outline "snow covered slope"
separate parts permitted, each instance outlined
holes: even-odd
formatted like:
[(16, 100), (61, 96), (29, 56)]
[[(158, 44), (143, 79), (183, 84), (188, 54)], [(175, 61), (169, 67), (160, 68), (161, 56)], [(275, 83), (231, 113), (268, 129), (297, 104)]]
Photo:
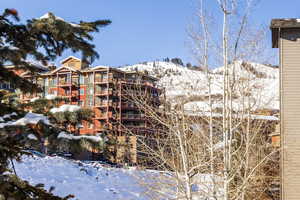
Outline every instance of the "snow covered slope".
[(66, 196), (69, 194), (75, 195), (75, 199), (86, 200), (94, 200), (99, 199), (114, 200), (123, 199), (121, 200), (132, 199), (145, 199), (141, 195), (143, 191), (143, 188), (137, 184), (136, 180), (133, 175), (137, 170), (122, 169), (116, 168), (105, 168), (95, 164), (85, 164), (81, 162), (70, 161), (59, 157), (47, 157), (43, 158), (37, 157), (30, 157), (24, 156), (21, 163), (15, 162), (16, 171), (20, 178), (28, 181), (32, 184), (44, 183), (47, 190), (52, 186), (56, 187), (53, 193), (59, 196)]
[[(208, 81), (205, 72), (193, 70), (186, 67), (169, 62), (163, 62), (158, 61), (154, 62), (147, 62), (130, 66), (119, 68), (126, 71), (133, 71), (148, 72), (149, 75), (159, 78), (159, 85), (165, 88), (167, 98), (175, 103), (178, 102), (187, 102), (186, 109), (191, 110), (199, 109), (200, 110), (207, 110), (207, 103), (203, 100), (199, 100), (199, 98), (205, 98), (208, 93), (208, 87), (207, 85)], [(279, 72), (278, 68), (256, 63), (249, 63), (245, 67), (240, 60), (230, 67), (234, 67), (234, 71), (238, 80), (246, 79), (250, 79), (249, 83), (250, 83), (252, 102), (257, 109), (279, 109), (279, 84), (278, 80), (279, 76)], [(211, 93), (217, 96), (223, 96), (222, 87), (223, 79), (222, 75), (223, 67), (219, 67), (212, 71), (212, 78)], [(216, 101), (214, 107), (220, 107), (220, 102)], [(236, 101), (237, 109), (241, 102)]]
[[(40, 183), (45, 184), (45, 189), (49, 190), (51, 186), (55, 186), (54, 194), (63, 197), (69, 194), (75, 195), (75, 199), (86, 200), (146, 200), (150, 199), (149, 196), (159, 199), (174, 199), (176, 195), (176, 191), (174, 187), (176, 182), (175, 179), (177, 175), (170, 173), (152, 170), (140, 170), (132, 168), (127, 169), (121, 168), (109, 168), (97, 163), (85, 163), (78, 161), (68, 160), (58, 157), (33, 157), (23, 156), (21, 163), (14, 161), (16, 172), (21, 179), (26, 180), (33, 185)], [(214, 182), (217, 189), (218, 196), (222, 199), (221, 177), (215, 176), (214, 181), (212, 179), (212, 176), (208, 174), (198, 174), (193, 181), (193, 191), (196, 194), (193, 200), (203, 200), (210, 199), (207, 195), (209, 194)], [(161, 192), (158, 193), (147, 190), (146, 185), (151, 185), (151, 188), (155, 188)]]

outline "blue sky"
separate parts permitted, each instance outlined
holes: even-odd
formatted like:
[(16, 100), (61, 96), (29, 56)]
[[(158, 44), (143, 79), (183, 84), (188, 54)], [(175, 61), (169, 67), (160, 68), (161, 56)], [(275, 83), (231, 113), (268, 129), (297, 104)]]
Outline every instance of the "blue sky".
[[(148, 61), (165, 58), (180, 57), (185, 62), (194, 62), (189, 49), (188, 40), (187, 27), (194, 15), (195, 11), (195, 0), (87, 0), (85, 1), (79, 0), (1, 0), (1, 8), (14, 8), (18, 10), (20, 15), (23, 20), (41, 16), (47, 12), (52, 12), (68, 21), (77, 22), (81, 19), (86, 21), (100, 19), (112, 19), (112, 24), (104, 29), (99, 33), (95, 35), (94, 42), (100, 55), (100, 59), (95, 61), (94, 65), (105, 65), (118, 66), (128, 64), (133, 64), (144, 61)], [(251, 18), (255, 24), (269, 25), (271, 18), (279, 18), (300, 17), (300, 0), (261, 0)], [(207, 5), (212, 13), (217, 13), (214, 2), (214, 0), (205, 0), (210, 3)], [(70, 52), (66, 52), (64, 56), (70, 55)], [(265, 48), (271, 48), (271, 44)]]

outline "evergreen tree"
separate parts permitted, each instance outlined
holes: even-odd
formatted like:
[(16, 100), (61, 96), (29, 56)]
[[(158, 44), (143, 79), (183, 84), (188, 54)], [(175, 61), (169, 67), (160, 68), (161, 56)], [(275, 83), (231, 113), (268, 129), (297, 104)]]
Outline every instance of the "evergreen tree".
[[(33, 19), (29, 20), (24, 24), (20, 23), (18, 13), (15, 9), (6, 9), (0, 16), (0, 81), (5, 81), (14, 83), (14, 87), (18, 88), (24, 92), (38, 91), (39, 89), (36, 85), (16, 75), (2, 66), (8, 64), (13, 64), (16, 68), (23, 67), (34, 72), (36, 68), (30, 63), (26, 61), (30, 58), (45, 64), (54, 60), (69, 48), (74, 53), (80, 51), (82, 54), (82, 60), (87, 63), (91, 63), (94, 59), (100, 57), (95, 50), (94, 45), (90, 43), (93, 38), (91, 34), (99, 31), (99, 28), (111, 24), (110, 20), (99, 20), (92, 22), (86, 22), (82, 21), (78, 24), (69, 23), (60, 18), (56, 17), (50, 13), (38, 19)], [(20, 180), (16, 174), (11, 174), (12, 170), (8, 167), (9, 163), (13, 163), (13, 160), (20, 160), (23, 153), (24, 143), (22, 139), (22, 134), (19, 134), (21, 128), (13, 127), (0, 128), (0, 199), (14, 199), (18, 200), (29, 199), (41, 199), (45, 200), (62, 199), (41, 188), (42, 185), (32, 186), (27, 182)], [(7, 107), (8, 111), (12, 106), (8, 102)], [(63, 199), (68, 199), (70, 196)]]
[(187, 62), (186, 67), (190, 69), (191, 67), (192, 69), (192, 64), (190, 63), (188, 63)]
[(180, 58), (172, 58), (171, 61), (172, 63), (184, 66), (184, 64)]

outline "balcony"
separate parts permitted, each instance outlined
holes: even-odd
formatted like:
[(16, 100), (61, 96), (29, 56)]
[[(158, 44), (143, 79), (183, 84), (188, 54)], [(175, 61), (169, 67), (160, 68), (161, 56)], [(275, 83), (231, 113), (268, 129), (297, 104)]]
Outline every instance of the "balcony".
[(100, 113), (95, 115), (95, 119), (101, 119), (99, 120), (103, 119), (114, 118), (118, 118), (119, 115), (115, 113), (109, 112), (105, 113)]
[(148, 98), (149, 94), (144, 91), (138, 90), (133, 90), (129, 89), (131, 90), (125, 90), (122, 92), (122, 96), (126, 98), (144, 98), (142, 99)]
[(105, 77), (97, 77), (96, 75), (94, 82), (95, 80), (96, 85), (98, 83), (102, 84), (100, 83), (106, 83), (114, 81), (114, 79), (112, 75), (111, 76)]
[(130, 103), (126, 102), (128, 103), (122, 102), (121, 107), (124, 109), (138, 109), (136, 105), (134, 103)]
[(114, 91), (112, 90), (106, 90), (108, 89), (104, 90), (100, 90), (96, 89), (95, 91), (95, 95), (98, 96), (104, 96), (113, 95), (114, 93)]
[(70, 94), (65, 93), (61, 93), (57, 95), (65, 98), (71, 98), (73, 96)]
[(122, 119), (125, 120), (144, 120), (145, 117), (144, 114), (122, 114)]
[(121, 81), (124, 83), (130, 84), (134, 84), (143, 85), (151, 87), (155, 87), (155, 83), (153, 82), (148, 81), (146, 80), (130, 79), (122, 79)]
[(95, 101), (95, 107), (103, 107), (112, 106), (113, 104), (113, 102), (107, 101)]
[(62, 87), (69, 87), (73, 86), (78, 87), (79, 85), (80, 84), (76, 81), (70, 81), (60, 80), (58, 83), (59, 86)]
[(101, 132), (107, 130), (113, 130), (114, 128), (115, 127), (111, 124), (109, 124), (105, 123), (107, 124), (97, 126), (96, 128), (95, 126), (95, 130), (98, 132)]

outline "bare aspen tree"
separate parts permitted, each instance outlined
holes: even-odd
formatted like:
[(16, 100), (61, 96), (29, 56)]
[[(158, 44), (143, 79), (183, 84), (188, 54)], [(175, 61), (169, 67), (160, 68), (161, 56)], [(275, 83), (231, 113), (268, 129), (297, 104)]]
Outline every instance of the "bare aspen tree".
[[(204, 70), (205, 83), (203, 89), (207, 92), (199, 91), (207, 105), (202, 111), (187, 112), (184, 107), (184, 102), (174, 106), (174, 101), (165, 103), (172, 106), (168, 109), (164, 105), (162, 109), (156, 109), (151, 106), (151, 100), (146, 96), (137, 95), (129, 91), (128, 95), (132, 102), (136, 104), (149, 121), (148, 128), (157, 131), (152, 133), (134, 132), (128, 128), (128, 134), (135, 135), (139, 144), (138, 151), (139, 156), (147, 162), (146, 166), (162, 171), (161, 176), (149, 177), (149, 181), (141, 178), (141, 182), (147, 189), (145, 193), (152, 199), (224, 199), (229, 200), (263, 199), (272, 177), (266, 177), (264, 169), (275, 151), (268, 144), (268, 133), (272, 131), (277, 118), (262, 117), (256, 113), (268, 103), (260, 100), (260, 96), (263, 92), (263, 88), (255, 88), (257, 81), (263, 77), (250, 63), (239, 61), (251, 57), (255, 57), (254, 53), (260, 52), (261, 48), (257, 41), (261, 39), (261, 34), (246, 35), (246, 31), (250, 33), (247, 21), (250, 11), (252, 1), (244, 1), (246, 6), (242, 17), (237, 17), (236, 13), (239, 8), (238, 1), (221, 0), (217, 1), (223, 15), (222, 30), (222, 41), (215, 40), (211, 33), (210, 24), (204, 6), (207, 1), (201, 0), (199, 14), (200, 34), (192, 33), (192, 38), (197, 44), (197, 51), (199, 64)], [(210, 59), (222, 60), (223, 67), (215, 72), (210, 65)], [(220, 96), (215, 95), (216, 85), (218, 85)], [(140, 90), (139, 94), (144, 90), (141, 86), (133, 91)], [(233, 21), (238, 24), (233, 26)]]
[[(215, 185), (220, 184), (220, 177), (211, 173), (211, 160), (209, 152), (210, 138), (208, 130), (209, 124), (209, 118), (203, 118), (196, 115), (192, 115), (185, 113), (183, 109), (171, 110), (163, 111), (159, 109), (154, 109), (149, 102), (149, 98), (129, 93), (129, 97), (140, 109), (149, 121), (148, 129), (157, 130), (150, 135), (141, 133), (137, 134), (128, 129), (128, 133), (136, 136), (139, 144), (138, 154), (145, 156), (147, 165), (158, 170), (162, 170), (166, 174), (170, 174), (167, 176), (162, 176), (157, 179), (157, 177), (154, 185), (158, 185), (158, 187), (153, 186), (152, 182), (143, 181), (143, 183), (151, 192), (151, 199), (162, 199), (175, 192), (174, 199), (183, 199), (192, 200), (196, 198), (209, 198), (214, 194), (216, 199), (220, 198), (220, 187)], [(153, 195), (154, 191), (157, 195)]]

